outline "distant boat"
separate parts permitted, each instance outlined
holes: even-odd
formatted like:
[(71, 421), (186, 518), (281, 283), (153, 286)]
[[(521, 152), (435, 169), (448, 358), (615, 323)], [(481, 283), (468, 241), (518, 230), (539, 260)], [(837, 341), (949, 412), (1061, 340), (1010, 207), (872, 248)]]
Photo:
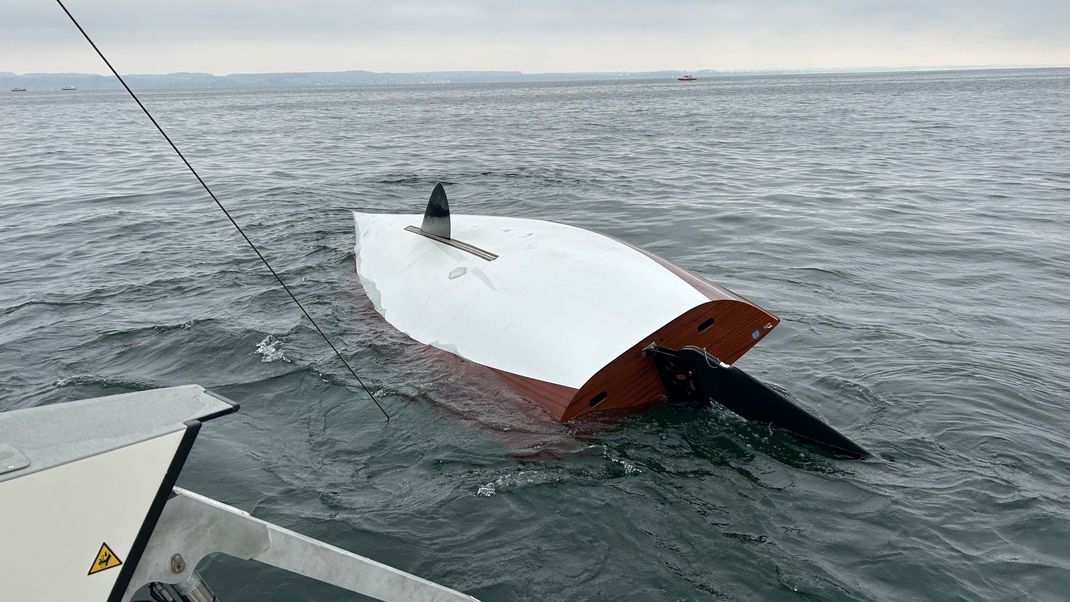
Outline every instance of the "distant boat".
[(72, 86), (66, 86), (61, 89), (64, 91), (73, 91), (77, 90), (77, 88)]
[(680, 81), (695, 81), (699, 78), (697, 78), (690, 74), (686, 74), (686, 75), (676, 78)]
[(28, 91), (24, 88), (19, 87), (15, 87), (10, 90), (12, 92), (23, 92)]

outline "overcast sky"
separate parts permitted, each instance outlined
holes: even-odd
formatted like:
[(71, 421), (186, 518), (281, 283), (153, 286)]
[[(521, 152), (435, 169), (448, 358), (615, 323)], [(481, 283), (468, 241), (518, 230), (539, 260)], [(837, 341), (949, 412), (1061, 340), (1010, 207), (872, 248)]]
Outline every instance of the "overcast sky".
[[(722, 70), (969, 65), (1070, 65), (1070, 0), (542, 0), (171, 0), (64, 0), (122, 73), (190, 71), (215, 73), (348, 70), (397, 71), (463, 70), (590, 71), (696, 70), (705, 68)], [(0, 72), (105, 72), (102, 66), (53, 0), (0, 0)]]

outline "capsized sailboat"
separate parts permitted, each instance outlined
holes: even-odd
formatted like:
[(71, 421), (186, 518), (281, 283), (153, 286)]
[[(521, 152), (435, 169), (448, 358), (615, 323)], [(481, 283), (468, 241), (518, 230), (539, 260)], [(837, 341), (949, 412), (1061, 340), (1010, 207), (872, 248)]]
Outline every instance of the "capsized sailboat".
[(538, 403), (555, 418), (564, 422), (592, 412), (638, 410), (670, 397), (698, 401), (717, 400), (743, 417), (769, 425), (831, 451), (856, 458), (867, 455), (863, 449), (771, 389), (731, 365), (769, 333), (780, 322), (776, 316), (732, 291), (708, 282), (645, 250), (605, 235), (569, 225), (532, 219), (450, 214), (445, 188), (440, 183), (433, 191), (423, 216), (355, 213), (357, 274), (376, 309), (390, 324), (413, 339), (490, 368), (513, 389)]

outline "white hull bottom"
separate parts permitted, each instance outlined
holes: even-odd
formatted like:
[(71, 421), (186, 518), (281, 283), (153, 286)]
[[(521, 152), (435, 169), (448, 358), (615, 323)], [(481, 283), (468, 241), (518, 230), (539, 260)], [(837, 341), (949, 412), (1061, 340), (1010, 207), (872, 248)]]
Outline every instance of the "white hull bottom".
[[(626, 410), (643, 407), (665, 395), (654, 365), (641, 354), (650, 343), (678, 348), (691, 344), (702, 348), (731, 364), (766, 335), (779, 321), (775, 316), (726, 289), (708, 283), (654, 255), (610, 237), (568, 225), (530, 219), (448, 214), (444, 194), (436, 188), (426, 216), (355, 213), (357, 272), (364, 289), (379, 313), (393, 326), (416, 341), (441, 349), (494, 370), (511, 388), (537, 402), (555, 418), (565, 421), (591, 411)], [(441, 228), (437, 234), (425, 228)]]

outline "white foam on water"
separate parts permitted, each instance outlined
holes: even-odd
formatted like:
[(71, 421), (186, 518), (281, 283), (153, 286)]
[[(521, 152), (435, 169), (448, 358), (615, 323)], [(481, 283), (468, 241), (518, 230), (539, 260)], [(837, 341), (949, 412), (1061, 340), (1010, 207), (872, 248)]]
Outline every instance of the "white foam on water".
[(281, 341), (272, 335), (267, 335), (257, 346), (256, 353), (262, 355), (262, 363), (268, 363), (280, 360), (290, 362), (285, 356), (281, 348)]

